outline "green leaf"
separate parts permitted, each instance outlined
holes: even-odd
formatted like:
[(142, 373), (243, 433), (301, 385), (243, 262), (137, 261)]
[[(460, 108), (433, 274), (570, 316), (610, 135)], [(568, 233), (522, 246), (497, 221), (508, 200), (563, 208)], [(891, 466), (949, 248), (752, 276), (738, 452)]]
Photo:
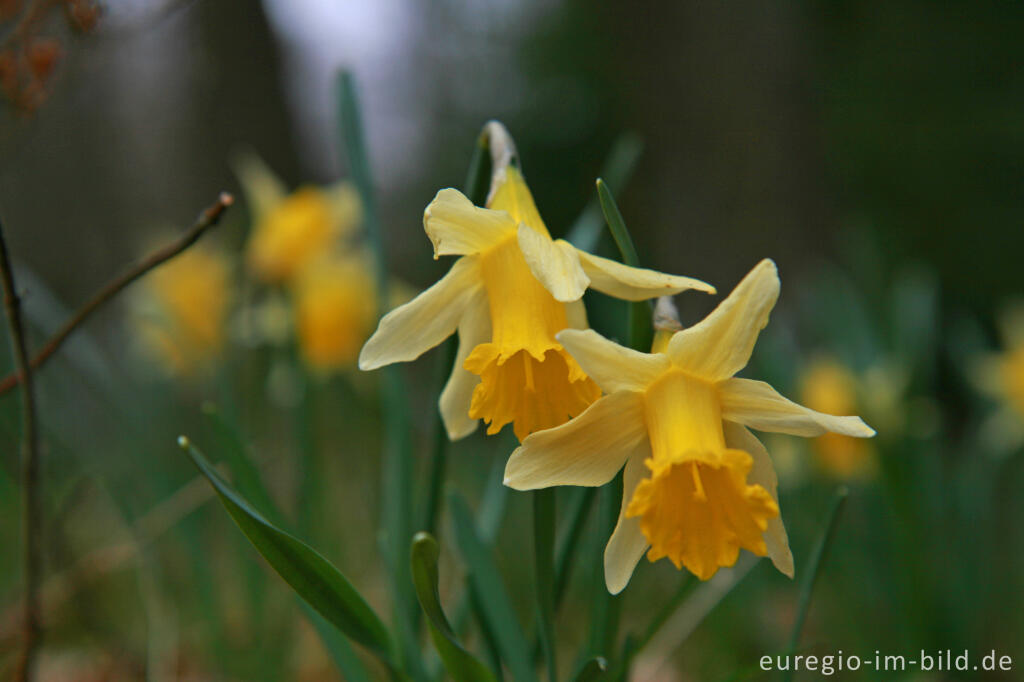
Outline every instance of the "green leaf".
[(438, 565), (439, 549), (436, 541), (429, 533), (419, 532), (414, 537), (411, 549), (411, 565), (413, 581), (419, 602), (428, 619), (428, 625), (431, 637), (447, 671), (456, 682), (495, 682), (496, 678), (491, 671), (460, 645), (442, 609), (438, 588)]
[(321, 555), (301, 541), (271, 524), (230, 486), (186, 437), (181, 436), (178, 443), (188, 454), (199, 471), (209, 480), (229, 514), (253, 545), (283, 579), (311, 606), (327, 620), (352, 639), (366, 647), (392, 668), (391, 642), (388, 632), (371, 608), (343, 575)]
[(585, 663), (574, 678), (574, 682), (595, 682), (603, 677), (607, 669), (607, 663), (605, 659), (601, 657), (595, 657)]
[[(408, 397), (399, 368), (390, 366), (381, 369), (382, 381), (381, 411), (384, 417), (384, 446), (382, 472), (381, 514), (385, 531), (386, 562), (392, 572), (393, 620), (406, 666), (416, 679), (424, 679), (416, 638), (418, 614), (406, 553), (413, 531), (413, 458)], [(376, 259), (377, 298), (380, 315), (386, 314), (389, 304), (390, 277), (385, 242), (373, 185), (373, 176), (366, 143), (356, 84), (351, 72), (341, 71), (338, 83), (339, 123), (353, 182), (361, 198), (365, 228)]]
[[(622, 189), (627, 183), (633, 173), (643, 148), (642, 139), (636, 133), (624, 133), (615, 142), (602, 168), (600, 177), (605, 178), (612, 188)], [(604, 225), (600, 204), (596, 199), (592, 199), (586, 206), (567, 233), (567, 240), (581, 250), (593, 252), (598, 246)]]
[(599, 178), (596, 181), (597, 192), (601, 208), (614, 240), (622, 256), (623, 263), (632, 267), (639, 267), (639, 258), (632, 239), (630, 235), (610, 189), (603, 179)]
[(225, 418), (217, 406), (211, 403), (205, 403), (201, 410), (209, 425), (226, 460), (239, 492), (274, 523), (280, 527), (287, 524), (280, 514), (277, 506), (263, 482), (262, 476), (248, 454), (248, 449), (237, 431)]
[[(599, 178), (596, 182), (597, 192), (602, 210), (614, 240), (619, 250), (624, 264), (633, 267), (640, 267), (639, 260), (633, 241), (615, 201), (611, 191), (603, 180)], [(651, 303), (646, 301), (636, 301), (628, 303), (627, 334), (629, 346), (635, 350), (649, 351), (653, 336)]]
[(456, 542), (467, 566), (471, 587), (481, 603), (481, 610), (487, 626), (493, 633), (503, 659), (515, 679), (521, 682), (533, 682), (536, 678), (531, 662), (527, 643), (499, 573), (488, 550), (479, 537), (469, 509), (462, 497), (453, 491), (449, 499)]

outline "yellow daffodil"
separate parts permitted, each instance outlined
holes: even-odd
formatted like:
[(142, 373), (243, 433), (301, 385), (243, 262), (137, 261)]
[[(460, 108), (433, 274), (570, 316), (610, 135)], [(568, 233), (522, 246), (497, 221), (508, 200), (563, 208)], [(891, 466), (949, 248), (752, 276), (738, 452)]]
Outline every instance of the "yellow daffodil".
[[(819, 358), (812, 362), (802, 378), (800, 390), (801, 402), (811, 409), (828, 414), (848, 414), (856, 411), (857, 401), (857, 379), (845, 366), (830, 358)], [(841, 479), (857, 479), (869, 477), (875, 471), (875, 450), (864, 440), (837, 433), (825, 433), (812, 441), (812, 447), (819, 467), (828, 474)]]
[(592, 331), (565, 330), (556, 338), (606, 393), (580, 416), (559, 427), (529, 436), (509, 459), (504, 483), (521, 490), (563, 485), (599, 486), (609, 482), (625, 464), (623, 499), (618, 522), (605, 550), (605, 583), (612, 594), (623, 590), (643, 553), (652, 561), (665, 557), (705, 580), (736, 561), (740, 548), (769, 557), (782, 573), (793, 576), (793, 562), (778, 506), (776, 476), (769, 455), (749, 428), (813, 437), (829, 431), (863, 438), (875, 433), (858, 418), (824, 415), (789, 401), (764, 382), (733, 377), (745, 365), (778, 297), (779, 282), (773, 261), (763, 260), (707, 318), (695, 326), (675, 333), (650, 354), (623, 348)]
[(246, 254), (248, 267), (266, 283), (288, 283), (298, 276), (304, 267), (338, 245), (338, 241), (350, 235), (359, 223), (361, 212), (357, 194), (349, 183), (343, 182), (324, 188), (305, 186), (288, 195), (284, 185), (258, 158), (250, 154), (241, 157), (235, 167), (252, 213), (253, 227)]
[(220, 351), (225, 339), (225, 321), (231, 297), (230, 270), (227, 259), (219, 252), (200, 246), (195, 246), (147, 275), (141, 284), (135, 306), (138, 331), (142, 342), (148, 351), (162, 360), (169, 373), (189, 375), (207, 367)]
[(517, 438), (561, 424), (580, 413), (600, 395), (599, 389), (554, 337), (561, 330), (588, 326), (581, 298), (588, 287), (626, 300), (641, 300), (691, 289), (713, 292), (713, 288), (698, 280), (634, 268), (580, 251), (564, 240), (553, 240), (540, 217), (529, 190), (517, 168), (508, 164), (497, 171), (486, 208), (478, 208), (456, 189), (442, 189), (424, 212), (424, 227), (434, 246), (435, 258), (445, 255), (461, 256), (443, 278), (411, 302), (388, 313), (361, 352), (359, 366), (365, 370), (414, 359), (458, 330), (459, 346), (455, 367), (440, 399), (440, 409), (449, 435), (453, 440), (471, 434), (480, 418), (487, 422), (492, 435), (511, 422)]
[(369, 334), (375, 319), (376, 303), (373, 277), (367, 265), (369, 259), (363, 254), (356, 253), (348, 257), (327, 257), (307, 266), (298, 277), (294, 287), (296, 331), (299, 346), (306, 363), (316, 371), (325, 371), (353, 366), (359, 351)]
[(1004, 351), (988, 354), (974, 362), (971, 375), (974, 384), (983, 392), (999, 402), (1001, 408), (984, 423), (983, 438), (998, 450), (1005, 453), (1017, 449), (1024, 441), (1024, 304), (1018, 303), (1008, 307), (1000, 317), (999, 322)]

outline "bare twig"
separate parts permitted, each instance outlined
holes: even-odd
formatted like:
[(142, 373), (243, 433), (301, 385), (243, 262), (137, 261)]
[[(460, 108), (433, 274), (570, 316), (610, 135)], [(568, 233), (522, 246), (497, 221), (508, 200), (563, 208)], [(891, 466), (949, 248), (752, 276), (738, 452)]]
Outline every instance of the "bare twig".
[[(148, 272), (185, 250), (200, 238), (204, 232), (218, 223), (223, 213), (235, 201), (231, 194), (222, 191), (215, 203), (203, 211), (194, 225), (177, 240), (153, 253), (108, 284), (90, 299), (52, 336), (32, 359), (30, 368), (37, 369), (52, 356), (75, 330), (95, 311), (129, 285)], [(20, 383), (22, 374), (20, 370), (0, 380), (0, 396)]]
[[(212, 498), (214, 493), (204, 477), (197, 476), (132, 524), (129, 531), (129, 539), (93, 550), (76, 561), (66, 570), (49, 578), (42, 587), (42, 612), (49, 615), (84, 586), (136, 559), (144, 548), (173, 527), (178, 522)], [(0, 618), (0, 644), (13, 634), (17, 620), (17, 610), (21, 605), (16, 605)]]
[(32, 678), (36, 650), (42, 634), (39, 591), (42, 569), (42, 518), (39, 452), (36, 421), (34, 389), (21, 313), (21, 303), (17, 291), (6, 243), (0, 225), (0, 272), (15, 364), (21, 382), (23, 426), (22, 431), (22, 529), (24, 548), (24, 598), (21, 621), (22, 629), (22, 646), (17, 659), (15, 680), (24, 682)]

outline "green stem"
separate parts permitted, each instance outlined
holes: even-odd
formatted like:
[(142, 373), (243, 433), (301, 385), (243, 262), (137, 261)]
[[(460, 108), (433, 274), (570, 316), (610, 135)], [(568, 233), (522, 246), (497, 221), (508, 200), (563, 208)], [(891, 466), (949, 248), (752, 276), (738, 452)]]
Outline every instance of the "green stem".
[(555, 490), (548, 488), (533, 491), (534, 544), (535, 578), (538, 603), (539, 633), (547, 667), (549, 682), (557, 682), (557, 667), (554, 626), (555, 579), (554, 572), (554, 541), (556, 514), (556, 503)]
[[(413, 468), (409, 410), (401, 375), (395, 366), (381, 369), (383, 383), (382, 398), (382, 412), (384, 416), (384, 444), (382, 480), (382, 516), (386, 530), (387, 565), (391, 568), (394, 597), (394, 620), (404, 657), (403, 666), (414, 678), (423, 679), (422, 666), (415, 637), (415, 626), (419, 612), (413, 589), (410, 569), (406, 554), (412, 535), (412, 482)], [(389, 299), (389, 269), (382, 228), (373, 187), (372, 177), (354, 79), (350, 73), (342, 71), (339, 81), (339, 102), (341, 135), (346, 147), (352, 179), (360, 195), (365, 228), (376, 258), (377, 303), (381, 314), (387, 311)]]
[[(609, 656), (613, 649), (618, 630), (621, 605), (618, 595), (610, 595), (600, 571), (596, 583), (593, 601), (592, 621), (587, 658), (595, 656)], [(599, 505), (599, 517), (600, 537), (605, 538), (610, 536), (617, 520), (623, 483), (621, 471), (612, 481), (601, 490)], [(604, 565), (600, 556), (598, 565)]]
[(555, 607), (556, 613), (564, 599), (576, 551), (591, 508), (597, 492), (597, 488), (587, 487), (581, 488), (569, 515), (570, 521), (563, 539), (559, 544), (556, 562), (555, 597)]
[[(812, 552), (806, 571), (799, 598), (797, 613), (790, 639), (788, 650), (791, 654), (796, 651), (809, 608), (814, 587), (822, 565), (835, 535), (841, 513), (849, 493), (847, 486), (839, 486), (834, 493), (830, 508), (824, 528)], [(792, 680), (792, 670), (783, 674), (783, 680)]]
[[(435, 438), (431, 452), (428, 478), (429, 482), (427, 496), (422, 517), (424, 530), (437, 538), (437, 519), (440, 509), (447, 459), (448, 436), (439, 412), (436, 412), (434, 427)], [(477, 139), (464, 186), (464, 193), (476, 205), (481, 205), (485, 202), (491, 169), (489, 150), (489, 136), (483, 131)], [(439, 362), (436, 382), (439, 387), (438, 394), (442, 390), (445, 382), (451, 373), (457, 355), (457, 344), (449, 340)]]

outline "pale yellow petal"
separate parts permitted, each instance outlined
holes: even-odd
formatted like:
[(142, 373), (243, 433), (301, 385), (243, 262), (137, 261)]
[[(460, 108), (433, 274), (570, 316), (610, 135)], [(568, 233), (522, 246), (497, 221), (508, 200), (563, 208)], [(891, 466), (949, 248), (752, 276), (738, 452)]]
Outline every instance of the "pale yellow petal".
[(641, 530), (639, 517), (627, 518), (625, 514), (636, 487), (648, 473), (644, 460), (650, 456), (649, 447), (645, 441), (626, 463), (623, 476), (623, 491), (619, 517), (614, 530), (606, 546), (604, 554), (604, 569), (607, 590), (612, 594), (618, 594), (626, 587), (637, 564), (647, 550), (649, 543)]
[(376, 331), (363, 347), (359, 359), (359, 367), (363, 370), (372, 370), (392, 363), (412, 360), (440, 343), (455, 331), (469, 303), (482, 287), (477, 260), (472, 257), (464, 257), (459, 259), (442, 279), (408, 303), (393, 310), (382, 318)]
[(787, 399), (765, 382), (746, 379), (732, 378), (718, 384), (722, 408), (723, 419), (730, 420), (757, 430), (784, 433), (798, 436), (815, 437), (829, 432), (858, 437), (872, 437), (876, 433), (857, 416), (834, 416), (812, 410)]
[(589, 376), (607, 393), (623, 390), (642, 390), (671, 367), (671, 363), (667, 356), (660, 354), (650, 354), (632, 350), (605, 338), (593, 330), (576, 330), (570, 329), (557, 333), (556, 338), (581, 366), (585, 373)]
[(454, 441), (469, 435), (477, 428), (479, 420), (468, 417), (473, 393), (480, 380), (479, 376), (465, 369), (463, 365), (469, 354), (477, 345), (488, 342), (491, 337), (491, 325), (486, 295), (482, 288), (468, 305), (458, 327), (458, 348), (451, 374), (441, 394), (439, 401), (439, 408), (449, 439)]
[(666, 274), (647, 269), (630, 267), (616, 261), (596, 256), (576, 249), (584, 272), (591, 279), (590, 288), (620, 299), (635, 301), (650, 299), (665, 295), (672, 295), (692, 289), (714, 294), (715, 287), (694, 278)]
[[(752, 457), (753, 465), (748, 475), (748, 484), (759, 485), (767, 491), (778, 505), (777, 476), (771, 458), (761, 442), (744, 426), (726, 421), (723, 425), (726, 443), (728, 447), (744, 451)], [(767, 521), (767, 526), (763, 534), (768, 555), (775, 567), (782, 573), (790, 578), (794, 576), (794, 563), (781, 513)]]
[(566, 302), (580, 300), (591, 281), (584, 272), (575, 248), (565, 241), (552, 241), (550, 237), (541, 234), (522, 222), (518, 229), (518, 240), (520, 248), (532, 274), (551, 294), (557, 301)]
[(675, 334), (670, 341), (667, 351), (675, 364), (689, 372), (707, 380), (718, 381), (731, 377), (747, 364), (760, 331), (765, 327), (779, 294), (779, 281), (775, 265), (769, 258), (760, 262), (710, 315), (697, 324)]
[(245, 150), (232, 157), (231, 164), (235, 174), (238, 178), (244, 198), (250, 209), (254, 223), (265, 216), (279, 203), (287, 196), (288, 192), (284, 183), (257, 154), (250, 150)]
[(424, 229), (434, 245), (434, 258), (444, 255), (471, 255), (486, 249), (514, 233), (516, 224), (506, 212), (476, 207), (460, 192), (451, 188), (440, 190), (424, 212)]
[(504, 484), (515, 489), (526, 490), (563, 485), (600, 486), (612, 479), (638, 444), (647, 438), (644, 424), (642, 396), (638, 393), (623, 391), (600, 398), (577, 417), (560, 426), (531, 434), (511, 455), (506, 466)]

